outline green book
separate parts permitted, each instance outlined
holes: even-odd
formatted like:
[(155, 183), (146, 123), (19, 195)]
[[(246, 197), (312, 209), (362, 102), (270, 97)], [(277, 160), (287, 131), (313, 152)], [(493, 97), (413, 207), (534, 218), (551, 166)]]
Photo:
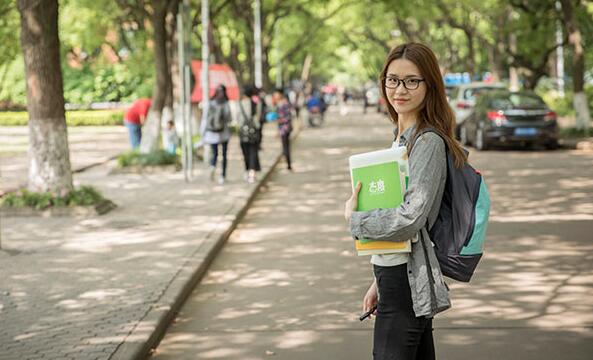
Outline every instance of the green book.
[[(366, 211), (377, 209), (397, 208), (402, 202), (406, 186), (407, 164), (405, 147), (399, 147), (359, 154), (351, 156), (349, 162), (353, 189), (359, 180), (362, 186), (358, 196), (358, 211)], [(355, 241), (358, 255), (384, 254), (411, 251), (411, 241), (398, 242), (384, 241), (375, 241), (371, 239), (362, 239)]]

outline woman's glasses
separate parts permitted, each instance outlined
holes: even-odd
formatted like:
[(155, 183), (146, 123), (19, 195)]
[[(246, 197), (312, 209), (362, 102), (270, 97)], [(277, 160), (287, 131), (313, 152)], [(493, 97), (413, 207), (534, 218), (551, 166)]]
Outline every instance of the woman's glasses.
[(383, 83), (386, 88), (394, 89), (398, 88), (400, 84), (403, 84), (404, 88), (408, 90), (414, 90), (418, 88), (421, 82), (426, 80), (419, 78), (411, 78), (401, 79), (394, 77), (387, 77), (383, 79)]

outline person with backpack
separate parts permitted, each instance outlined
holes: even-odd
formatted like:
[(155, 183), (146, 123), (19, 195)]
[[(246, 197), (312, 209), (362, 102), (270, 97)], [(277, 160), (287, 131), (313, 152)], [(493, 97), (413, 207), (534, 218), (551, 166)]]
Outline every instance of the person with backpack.
[(248, 183), (254, 183), (256, 180), (256, 172), (261, 170), (259, 159), (259, 148), (261, 140), (261, 134), (260, 130), (261, 126), (260, 120), (263, 112), (263, 105), (261, 101), (254, 101), (257, 97), (257, 89), (253, 86), (247, 86), (243, 89), (243, 93), (239, 105), (239, 132), (240, 144), (243, 155), (246, 173), (245, 178)]
[(218, 178), (218, 183), (222, 185), (225, 181), (227, 173), (227, 155), (228, 143), (231, 137), (230, 125), (232, 117), (225, 85), (220, 84), (216, 89), (214, 94), (209, 103), (210, 104), (207, 121), (201, 125), (202, 140), (204, 144), (208, 144), (211, 148), (210, 167), (210, 178), (213, 182), (216, 177), (216, 171), (219, 145), (221, 146), (222, 154), (222, 171)]
[(411, 252), (371, 256), (375, 277), (363, 299), (363, 311), (376, 316), (373, 340), (373, 360), (391, 359), (406, 360), (419, 359), (428, 360), (435, 359), (432, 318), (451, 306), (448, 289), (445, 283), (437, 255), (436, 245), (430, 235), (452, 225), (443, 222), (437, 223), (444, 197), (448, 176), (448, 158), (454, 168), (461, 169), (467, 165), (467, 155), (454, 137), (454, 115), (447, 102), (444, 85), (437, 58), (429, 47), (418, 43), (407, 43), (394, 48), (389, 52), (380, 75), (381, 91), (389, 112), (390, 119), (397, 128), (395, 146), (406, 146), (409, 164), (409, 183), (400, 207), (389, 209), (377, 209), (365, 212), (357, 211), (357, 196), (362, 184), (355, 184), (352, 195), (345, 205), (345, 216), (354, 239), (361, 238), (388, 241), (405, 241), (410, 239), (412, 243)]

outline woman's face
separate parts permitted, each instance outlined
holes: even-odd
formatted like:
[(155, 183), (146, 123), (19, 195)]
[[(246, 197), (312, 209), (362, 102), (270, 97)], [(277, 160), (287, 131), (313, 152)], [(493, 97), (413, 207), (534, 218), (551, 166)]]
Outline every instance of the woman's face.
[[(392, 87), (397, 84), (395, 88), (386, 87), (386, 93), (389, 101), (392, 106), (399, 115), (410, 114), (417, 114), (424, 99), (426, 94), (426, 85), (425, 81), (413, 81), (416, 80), (424, 80), (419, 70), (415, 64), (406, 59), (401, 58), (392, 61), (387, 68), (385, 83)], [(416, 89), (407, 89), (404, 85), (404, 80), (408, 80), (405, 85), (409, 88), (412, 88), (418, 85)]]

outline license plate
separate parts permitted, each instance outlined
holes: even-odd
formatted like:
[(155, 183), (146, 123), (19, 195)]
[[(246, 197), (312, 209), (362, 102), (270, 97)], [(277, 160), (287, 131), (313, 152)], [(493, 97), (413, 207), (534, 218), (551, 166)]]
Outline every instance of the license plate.
[(517, 128), (514, 130), (514, 134), (517, 136), (532, 136), (537, 135), (538, 131), (538, 129), (534, 128)]

